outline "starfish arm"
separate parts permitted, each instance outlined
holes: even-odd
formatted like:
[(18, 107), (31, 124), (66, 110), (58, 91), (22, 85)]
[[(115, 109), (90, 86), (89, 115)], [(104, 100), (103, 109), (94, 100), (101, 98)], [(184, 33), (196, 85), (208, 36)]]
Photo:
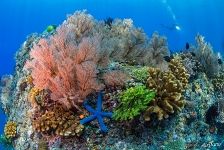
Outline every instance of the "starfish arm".
[(84, 108), (85, 106), (86, 110), (94, 114), (95, 112), (95, 110), (90, 106), (86, 103), (84, 103)]
[(101, 114), (103, 117), (107, 117), (112, 118), (113, 113), (109, 112), (101, 112)]
[(104, 123), (103, 120), (102, 116), (97, 116), (98, 121), (101, 131), (106, 132), (108, 131), (108, 129)]
[(97, 111), (101, 112), (102, 106), (102, 99), (103, 95), (102, 92), (98, 92), (97, 105)]
[(81, 120), (80, 119), (80, 124), (83, 124), (93, 121), (91, 120), (95, 120), (97, 116), (96, 115), (92, 115), (90, 116), (85, 118)]

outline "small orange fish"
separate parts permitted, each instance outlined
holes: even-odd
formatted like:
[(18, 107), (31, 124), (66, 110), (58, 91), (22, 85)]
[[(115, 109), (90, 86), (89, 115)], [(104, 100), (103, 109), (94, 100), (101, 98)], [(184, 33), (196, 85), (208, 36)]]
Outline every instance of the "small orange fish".
[(80, 116), (79, 114), (79, 118), (82, 119), (85, 117), (82, 113)]

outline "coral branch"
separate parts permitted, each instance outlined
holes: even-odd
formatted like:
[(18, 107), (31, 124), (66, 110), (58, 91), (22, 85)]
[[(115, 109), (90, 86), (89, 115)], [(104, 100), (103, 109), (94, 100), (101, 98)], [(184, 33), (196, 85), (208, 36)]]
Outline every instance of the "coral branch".
[(30, 69), (34, 84), (36, 88), (41, 89), (48, 89), (52, 92), (51, 94), (51, 98), (56, 101), (62, 104), (68, 108), (74, 107), (79, 110), (79, 103), (82, 103), (86, 96), (92, 92), (100, 90), (103, 87), (97, 81), (96, 76), (97, 72), (96, 65), (97, 61), (96, 56), (96, 48), (97, 46), (94, 38), (84, 38), (78, 46), (69, 37), (69, 31), (71, 30), (68, 25), (65, 29), (63, 25), (61, 28), (57, 29), (57, 33), (49, 39), (41, 39), (38, 44), (36, 44), (30, 53), (31, 60), (28, 60), (25, 66), (26, 69)]

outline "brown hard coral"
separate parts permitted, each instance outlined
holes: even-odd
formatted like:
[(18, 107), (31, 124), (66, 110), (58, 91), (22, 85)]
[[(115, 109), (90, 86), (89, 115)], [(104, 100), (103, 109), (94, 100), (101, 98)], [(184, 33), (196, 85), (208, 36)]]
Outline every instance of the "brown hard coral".
[(179, 57), (174, 57), (176, 58), (172, 59), (169, 65), (169, 70), (166, 72), (162, 72), (160, 69), (152, 68), (149, 69), (148, 88), (155, 90), (156, 94), (156, 96), (155, 100), (151, 102), (147, 110), (145, 111), (144, 116), (145, 121), (150, 121), (151, 117), (151, 115), (155, 113), (157, 116), (158, 120), (162, 120), (164, 118), (168, 118), (170, 113), (171, 114), (175, 112), (175, 111), (179, 111), (183, 108), (185, 103), (182, 93), (185, 89), (187, 87), (189, 75), (187, 74), (185, 69), (183, 66)]
[(180, 57), (178, 56), (176, 56), (174, 60), (173, 58), (169, 64), (169, 68), (170, 70), (174, 75), (177, 79), (178, 80), (181, 82), (179, 83), (183, 85), (181, 86), (185, 89), (188, 83), (189, 73), (188, 75), (187, 71), (182, 63), (182, 61)]
[(37, 88), (33, 88), (29, 91), (28, 98), (28, 99), (30, 103), (33, 108), (37, 107), (36, 96), (41, 92), (39, 91), (42, 91)]
[(33, 128), (38, 132), (40, 132), (44, 134), (56, 135), (61, 136), (66, 136), (64, 137), (71, 136), (79, 136), (82, 132), (84, 128), (84, 126), (79, 124), (79, 118), (73, 115), (74, 114), (70, 111), (65, 110), (62, 106), (58, 105), (57, 105), (52, 108), (51, 108), (47, 111), (38, 117), (34, 118), (33, 117), (32, 124)]
[(11, 139), (9, 138), (14, 138), (16, 136), (17, 132), (17, 127), (16, 123), (12, 121), (8, 121), (5, 126), (4, 129), (4, 133), (6, 137), (6, 138)]

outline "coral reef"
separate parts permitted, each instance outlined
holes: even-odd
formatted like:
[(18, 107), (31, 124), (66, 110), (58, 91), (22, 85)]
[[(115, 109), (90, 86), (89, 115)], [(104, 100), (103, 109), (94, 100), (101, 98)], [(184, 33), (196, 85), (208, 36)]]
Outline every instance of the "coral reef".
[(153, 100), (155, 96), (155, 92), (151, 91), (144, 86), (135, 86), (137, 87), (133, 87), (129, 88), (120, 94), (120, 103), (116, 110), (115, 109), (114, 114), (113, 116), (115, 120), (130, 120), (137, 116), (146, 109), (148, 104)]
[(180, 111), (183, 107), (185, 103), (184, 100), (182, 93), (186, 88), (188, 82), (188, 78), (189, 76), (186, 71), (182, 63), (181, 64), (181, 59), (177, 56), (176, 58), (172, 59), (170, 63), (169, 64), (169, 71), (165, 72), (162, 72), (161, 70), (154, 68), (150, 68), (149, 70), (148, 87), (156, 92), (156, 96), (154, 101), (152, 101), (144, 114), (144, 118), (146, 121), (150, 121), (150, 116), (154, 113), (156, 113), (158, 120), (162, 120), (164, 118), (168, 118), (169, 114), (173, 114), (176, 109), (176, 111)]
[(196, 78), (199, 73), (202, 72), (202, 67), (200, 63), (196, 58), (196, 54), (193, 52), (187, 52), (179, 54), (180, 58), (181, 56), (182, 62), (187, 72), (190, 76), (190, 79), (192, 79)]
[(4, 129), (4, 133), (6, 138), (10, 139), (16, 137), (17, 131), (16, 129), (17, 127), (16, 123), (12, 121), (8, 121), (5, 126)]
[[(0, 102), (9, 120), (16, 122), (16, 128), (10, 128), (10, 132), (0, 138), (0, 143), (5, 144), (4, 148), (13, 149), (47, 149), (51, 150), (60, 149), (109, 149), (113, 150), (120, 149), (153, 149), (157, 150), (164, 149), (224, 149), (223, 138), (224, 132), (223, 87), (222, 62), (221, 57), (214, 52), (210, 44), (206, 42), (201, 35), (196, 35), (196, 47), (192, 43), (187, 50), (177, 54), (170, 54), (166, 38), (155, 31), (149, 39), (142, 29), (135, 27), (132, 19), (111, 19), (98, 21), (85, 11), (78, 11), (71, 15), (60, 25), (49, 29), (50, 32), (45, 31), (40, 34), (32, 34), (27, 39), (16, 54), (16, 66), (14, 75), (4, 76), (1, 80)], [(107, 119), (114, 115), (114, 121)], [(173, 115), (176, 111), (179, 115)]]

